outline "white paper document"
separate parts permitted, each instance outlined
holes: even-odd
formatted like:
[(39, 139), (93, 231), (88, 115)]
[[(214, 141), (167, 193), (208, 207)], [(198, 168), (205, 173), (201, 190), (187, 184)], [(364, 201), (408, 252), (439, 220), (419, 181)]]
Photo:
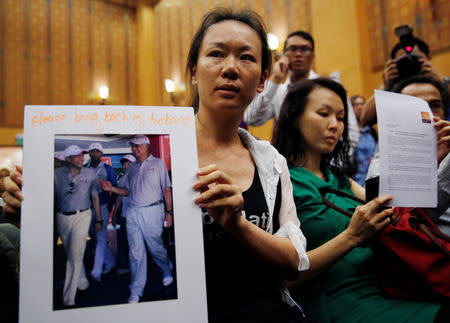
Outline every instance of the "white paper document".
[(415, 97), (383, 91), (375, 90), (375, 96), (379, 133), (380, 167), (379, 194), (390, 194), (394, 197), (389, 205), (407, 207), (436, 207), (437, 203), (437, 142), (432, 113), (426, 101)]

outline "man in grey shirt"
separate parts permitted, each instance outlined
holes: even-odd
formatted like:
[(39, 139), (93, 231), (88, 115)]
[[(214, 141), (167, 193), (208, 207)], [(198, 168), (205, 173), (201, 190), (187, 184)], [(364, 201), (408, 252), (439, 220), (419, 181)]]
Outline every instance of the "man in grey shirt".
[(91, 206), (92, 204), (97, 215), (97, 219), (95, 227), (97, 232), (101, 227), (99, 195), (99, 187), (97, 183), (97, 177), (94, 171), (83, 166), (85, 152), (75, 145), (71, 145), (64, 150), (64, 154), (66, 162), (66, 166), (56, 169), (54, 175), (54, 189), (57, 229), (67, 255), (67, 261), (64, 288), (63, 291), (63, 304), (70, 307), (75, 305), (75, 298), (77, 289), (84, 290), (89, 287), (89, 282), (86, 276), (83, 261), (87, 237), (92, 215)]
[(138, 162), (131, 164), (123, 178), (123, 187), (113, 187), (110, 182), (101, 181), (102, 187), (105, 191), (111, 191), (117, 194), (129, 197), (129, 205), (127, 213), (127, 233), (130, 251), (130, 262), (131, 278), (129, 303), (137, 303), (142, 295), (145, 286), (147, 273), (146, 246), (156, 263), (163, 272), (163, 287), (171, 284), (173, 280), (172, 271), (173, 267), (163, 243), (162, 234), (164, 225), (171, 228), (173, 220), (172, 196), (171, 183), (165, 163), (160, 159), (151, 155), (149, 138), (143, 135), (137, 135), (130, 141), (131, 149)]

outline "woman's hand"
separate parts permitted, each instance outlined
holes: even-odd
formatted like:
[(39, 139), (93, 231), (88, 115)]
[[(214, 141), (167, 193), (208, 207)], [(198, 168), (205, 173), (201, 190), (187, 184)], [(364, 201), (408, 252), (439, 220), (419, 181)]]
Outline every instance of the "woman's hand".
[(3, 212), (6, 217), (17, 225), (20, 223), (20, 214), (21, 202), (23, 199), (21, 188), (22, 183), (23, 185), (22, 176), (22, 166), (16, 166), (14, 170), (11, 172), (10, 176), (5, 178), (4, 181), (5, 191), (2, 195), (3, 200), (6, 204), (3, 208)]
[(216, 165), (211, 164), (205, 167), (201, 168), (197, 172), (199, 179), (194, 185), (194, 189), (200, 191), (200, 195), (195, 198), (195, 201), (200, 208), (205, 208), (215, 221), (221, 225), (226, 230), (231, 231), (236, 228), (238, 228), (242, 220), (241, 212), (243, 207), (244, 202), (241, 188), (234, 184), (229, 176), (218, 169)]
[(438, 164), (446, 157), (450, 150), (450, 122), (446, 120), (442, 120), (438, 117), (434, 116), (434, 120), (435, 124), (434, 124), (437, 134), (437, 150)]
[(375, 233), (383, 228), (392, 221), (391, 217), (393, 214), (393, 209), (391, 208), (378, 212), (381, 206), (388, 201), (392, 199), (392, 196), (388, 195), (386, 196), (378, 197), (369, 202), (364, 205), (361, 205), (357, 207), (351, 219), (349, 227), (346, 229), (349, 239), (354, 240), (357, 246), (358, 246), (372, 237)]

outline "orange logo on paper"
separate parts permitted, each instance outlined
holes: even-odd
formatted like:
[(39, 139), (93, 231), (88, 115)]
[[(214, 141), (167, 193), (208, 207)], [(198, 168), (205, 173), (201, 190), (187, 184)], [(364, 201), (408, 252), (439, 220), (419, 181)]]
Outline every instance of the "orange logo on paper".
[(424, 123), (431, 123), (431, 117), (429, 112), (421, 112), (421, 116), (423, 124)]

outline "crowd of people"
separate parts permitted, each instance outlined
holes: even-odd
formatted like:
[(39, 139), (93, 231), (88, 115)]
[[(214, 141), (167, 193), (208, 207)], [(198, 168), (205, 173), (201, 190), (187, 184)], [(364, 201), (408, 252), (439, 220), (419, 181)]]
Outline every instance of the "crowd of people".
[[(396, 219), (397, 215), (392, 208), (381, 208), (393, 196), (381, 196), (367, 202), (363, 185), (371, 155), (377, 155), (376, 145), (378, 134), (372, 126), (376, 120), (373, 97), (364, 102), (360, 96), (349, 99), (343, 86), (332, 79), (320, 77), (311, 70), (314, 54), (314, 41), (310, 34), (300, 31), (291, 33), (285, 41), (283, 57), (273, 65), (264, 25), (258, 15), (248, 10), (238, 11), (217, 8), (205, 16), (193, 39), (188, 56), (186, 72), (193, 89), (199, 167), (193, 188), (198, 191), (195, 201), (202, 211), (207, 292), (208, 316), (210, 322), (414, 322), (449, 321), (449, 299), (406, 300), (385, 297), (378, 282), (371, 249), (366, 247), (374, 235)], [(171, 186), (162, 162), (149, 154), (146, 136), (136, 136), (131, 142), (133, 154), (137, 161), (131, 164), (118, 185), (104, 179), (100, 180), (102, 190), (129, 198), (126, 214), (132, 276), (129, 302), (138, 302), (145, 282), (145, 244), (163, 272), (163, 285), (172, 283), (172, 265), (165, 252), (157, 253), (158, 239), (164, 220), (171, 226), (173, 221)], [(416, 51), (420, 55), (421, 69), (413, 78), (403, 79), (396, 70), (394, 59), (401, 54), (402, 48), (395, 49), (392, 61), (387, 62), (384, 77), (384, 89), (422, 98), (431, 106), (437, 135), (438, 156), (428, 156), (439, 161), (439, 207), (427, 211), (442, 230), (449, 229), (450, 184), (449, 179), (450, 122), (448, 121), (447, 84), (432, 65), (428, 55), (418, 40)], [(22, 179), (19, 167), (5, 181), (5, 212), (17, 220), (20, 213)], [(238, 126), (243, 118), (249, 124), (261, 124), (270, 118), (275, 118), (272, 144), (258, 140)], [(71, 286), (76, 290), (81, 281), (69, 283), (70, 276), (83, 270), (75, 266), (66, 275), (68, 305), (72, 301)], [(82, 192), (91, 199), (95, 214), (101, 214), (97, 187)], [(137, 176), (146, 164), (159, 173), (159, 190), (153, 189), (155, 183), (150, 173)], [(79, 164), (77, 150), (65, 156), (70, 169)], [(324, 204), (324, 197), (353, 216), (348, 217)], [(94, 181), (96, 175), (93, 169), (100, 167), (95, 161), (84, 172)], [(73, 216), (81, 221), (84, 206), (79, 209), (59, 210), (65, 212), (78, 211)], [(96, 216), (97, 236), (102, 229), (102, 219)], [(359, 201), (333, 193), (337, 190), (354, 197)], [(108, 266), (105, 255), (97, 266)], [(153, 221), (149, 215), (157, 213), (158, 220)], [(83, 235), (87, 235), (88, 225), (83, 225)]]

